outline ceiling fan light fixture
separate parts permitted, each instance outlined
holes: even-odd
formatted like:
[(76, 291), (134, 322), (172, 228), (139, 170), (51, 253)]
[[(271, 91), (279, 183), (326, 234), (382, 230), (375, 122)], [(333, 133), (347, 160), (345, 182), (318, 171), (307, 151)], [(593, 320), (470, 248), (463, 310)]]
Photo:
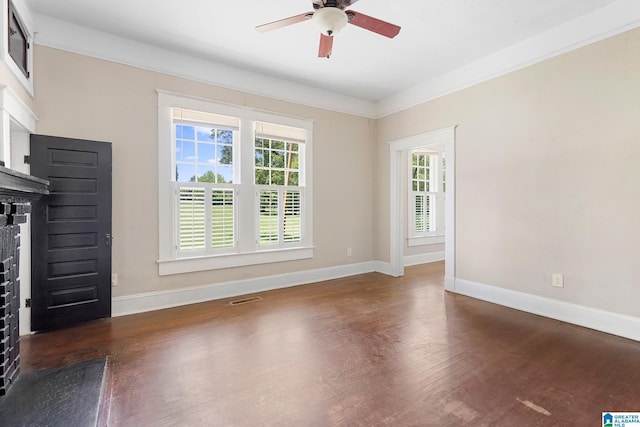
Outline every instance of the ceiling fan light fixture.
[(348, 22), (348, 16), (344, 11), (336, 7), (326, 7), (316, 10), (312, 18), (313, 21), (324, 35), (331, 36), (339, 32), (343, 28), (345, 27)]

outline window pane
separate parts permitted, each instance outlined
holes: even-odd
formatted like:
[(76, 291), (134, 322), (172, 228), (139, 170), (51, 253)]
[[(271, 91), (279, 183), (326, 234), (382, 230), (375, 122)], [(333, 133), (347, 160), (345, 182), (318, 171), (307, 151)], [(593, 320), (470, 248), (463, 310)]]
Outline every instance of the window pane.
[(231, 145), (217, 145), (216, 152), (217, 157), (217, 161), (221, 164), (226, 165), (233, 165), (233, 151)]
[(202, 127), (198, 127), (197, 130), (197, 137), (199, 141), (204, 141), (213, 142), (213, 134), (214, 130), (210, 128)]
[(212, 209), (211, 224), (212, 228), (211, 233), (213, 248), (228, 247), (233, 247), (235, 243), (234, 227), (233, 190), (212, 190), (211, 209)]
[(182, 161), (182, 141), (178, 140), (176, 140), (175, 145), (175, 149), (176, 161), (178, 162)]
[(216, 182), (221, 183), (233, 183), (233, 167), (231, 166), (219, 166), (217, 169), (218, 174), (217, 175), (218, 181)]
[(289, 152), (287, 156), (287, 164), (286, 166), (287, 168), (296, 170), (299, 169), (299, 155), (294, 153)]
[(269, 171), (265, 169), (256, 169), (255, 174), (255, 183), (261, 185), (269, 185), (270, 181), (269, 176)]
[(265, 164), (264, 162), (265, 158), (263, 150), (259, 149), (256, 149), (255, 152), (255, 166), (264, 166)]
[(279, 171), (275, 170), (271, 172), (271, 184), (274, 185), (285, 185), (285, 175), (284, 171)]
[(193, 142), (187, 141), (183, 141), (182, 144), (182, 161), (196, 162), (195, 149), (195, 143)]
[(195, 182), (195, 165), (189, 164), (177, 164), (176, 169), (176, 181), (181, 182)]
[(205, 249), (205, 206), (204, 199), (205, 193), (204, 189), (194, 188), (195, 189), (181, 188), (179, 196), (179, 247), (181, 251), (190, 250), (201, 250)]
[(210, 165), (198, 165), (198, 178), (197, 182), (216, 183), (216, 177), (215, 170), (214, 166)]
[(291, 172), (289, 175), (289, 181), (287, 185), (296, 186), (300, 185), (299, 184), (299, 176), (298, 172)]
[(217, 141), (218, 143), (222, 143), (231, 144), (233, 141), (233, 132), (229, 130), (217, 130)]
[(202, 143), (198, 143), (198, 163), (207, 163), (213, 166), (215, 159), (215, 146), (212, 144)]
[(184, 139), (195, 140), (195, 130), (193, 126), (187, 126), (183, 125), (182, 128), (182, 136), (180, 136)]
[(284, 168), (284, 153), (281, 151), (272, 151), (271, 154), (271, 167), (274, 168)]
[(28, 51), (29, 47), (27, 34), (19, 20), (16, 12), (13, 3), (9, 1), (9, 25), (8, 50), (9, 54), (14, 60), (25, 77), (29, 78), (28, 61)]

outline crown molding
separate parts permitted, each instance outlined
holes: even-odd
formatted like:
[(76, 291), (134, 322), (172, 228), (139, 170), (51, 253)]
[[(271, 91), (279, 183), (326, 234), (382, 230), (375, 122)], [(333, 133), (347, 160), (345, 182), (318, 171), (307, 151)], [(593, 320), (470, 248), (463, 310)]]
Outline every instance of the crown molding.
[(620, 0), (502, 50), (457, 69), (392, 95), (378, 102), (376, 118), (381, 118), (472, 86), (579, 48), (640, 26), (640, 0)]
[(85, 27), (42, 14), (32, 13), (36, 31), (35, 43), (40, 45), (174, 76), (278, 100), (369, 118), (375, 117), (375, 103), (345, 95), (252, 72), (142, 43)]
[(613, 3), (452, 71), (428, 80), (383, 99), (376, 103), (362, 99), (272, 77), (134, 41), (37, 13), (31, 13), (35, 26), (37, 44), (110, 61), (283, 101), (369, 118), (381, 118), (543, 61), (640, 26), (640, 0), (619, 0)]

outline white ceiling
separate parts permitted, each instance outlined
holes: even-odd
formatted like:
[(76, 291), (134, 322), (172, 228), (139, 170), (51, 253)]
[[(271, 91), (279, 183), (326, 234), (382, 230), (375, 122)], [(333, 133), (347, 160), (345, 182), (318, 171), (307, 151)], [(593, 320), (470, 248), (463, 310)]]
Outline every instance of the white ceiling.
[(351, 25), (335, 36), (332, 58), (317, 58), (319, 35), (312, 22), (303, 22), (267, 33), (260, 33), (255, 30), (256, 25), (313, 10), (310, 0), (249, 1), (217, 0), (184, 0), (180, 1), (136, 0), (25, 0), (34, 14), (37, 32), (39, 19), (51, 17), (135, 41), (192, 56), (264, 76), (319, 89), (374, 103), (390, 97), (513, 46), (588, 15), (604, 10), (616, 3), (632, 4), (627, 0), (405, 0), (401, 1), (359, 0), (350, 9), (400, 25), (403, 29), (395, 39), (389, 39)]

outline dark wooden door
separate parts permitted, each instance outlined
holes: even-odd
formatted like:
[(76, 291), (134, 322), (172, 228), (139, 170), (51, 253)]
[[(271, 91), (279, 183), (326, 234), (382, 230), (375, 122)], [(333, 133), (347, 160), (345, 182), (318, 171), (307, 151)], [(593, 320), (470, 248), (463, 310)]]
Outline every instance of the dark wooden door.
[(111, 316), (111, 237), (112, 159), (110, 143), (37, 135), (31, 135), (30, 148), (31, 175), (50, 180), (50, 195), (42, 198), (32, 205), (32, 330), (42, 330), (59, 328), (90, 320)]

